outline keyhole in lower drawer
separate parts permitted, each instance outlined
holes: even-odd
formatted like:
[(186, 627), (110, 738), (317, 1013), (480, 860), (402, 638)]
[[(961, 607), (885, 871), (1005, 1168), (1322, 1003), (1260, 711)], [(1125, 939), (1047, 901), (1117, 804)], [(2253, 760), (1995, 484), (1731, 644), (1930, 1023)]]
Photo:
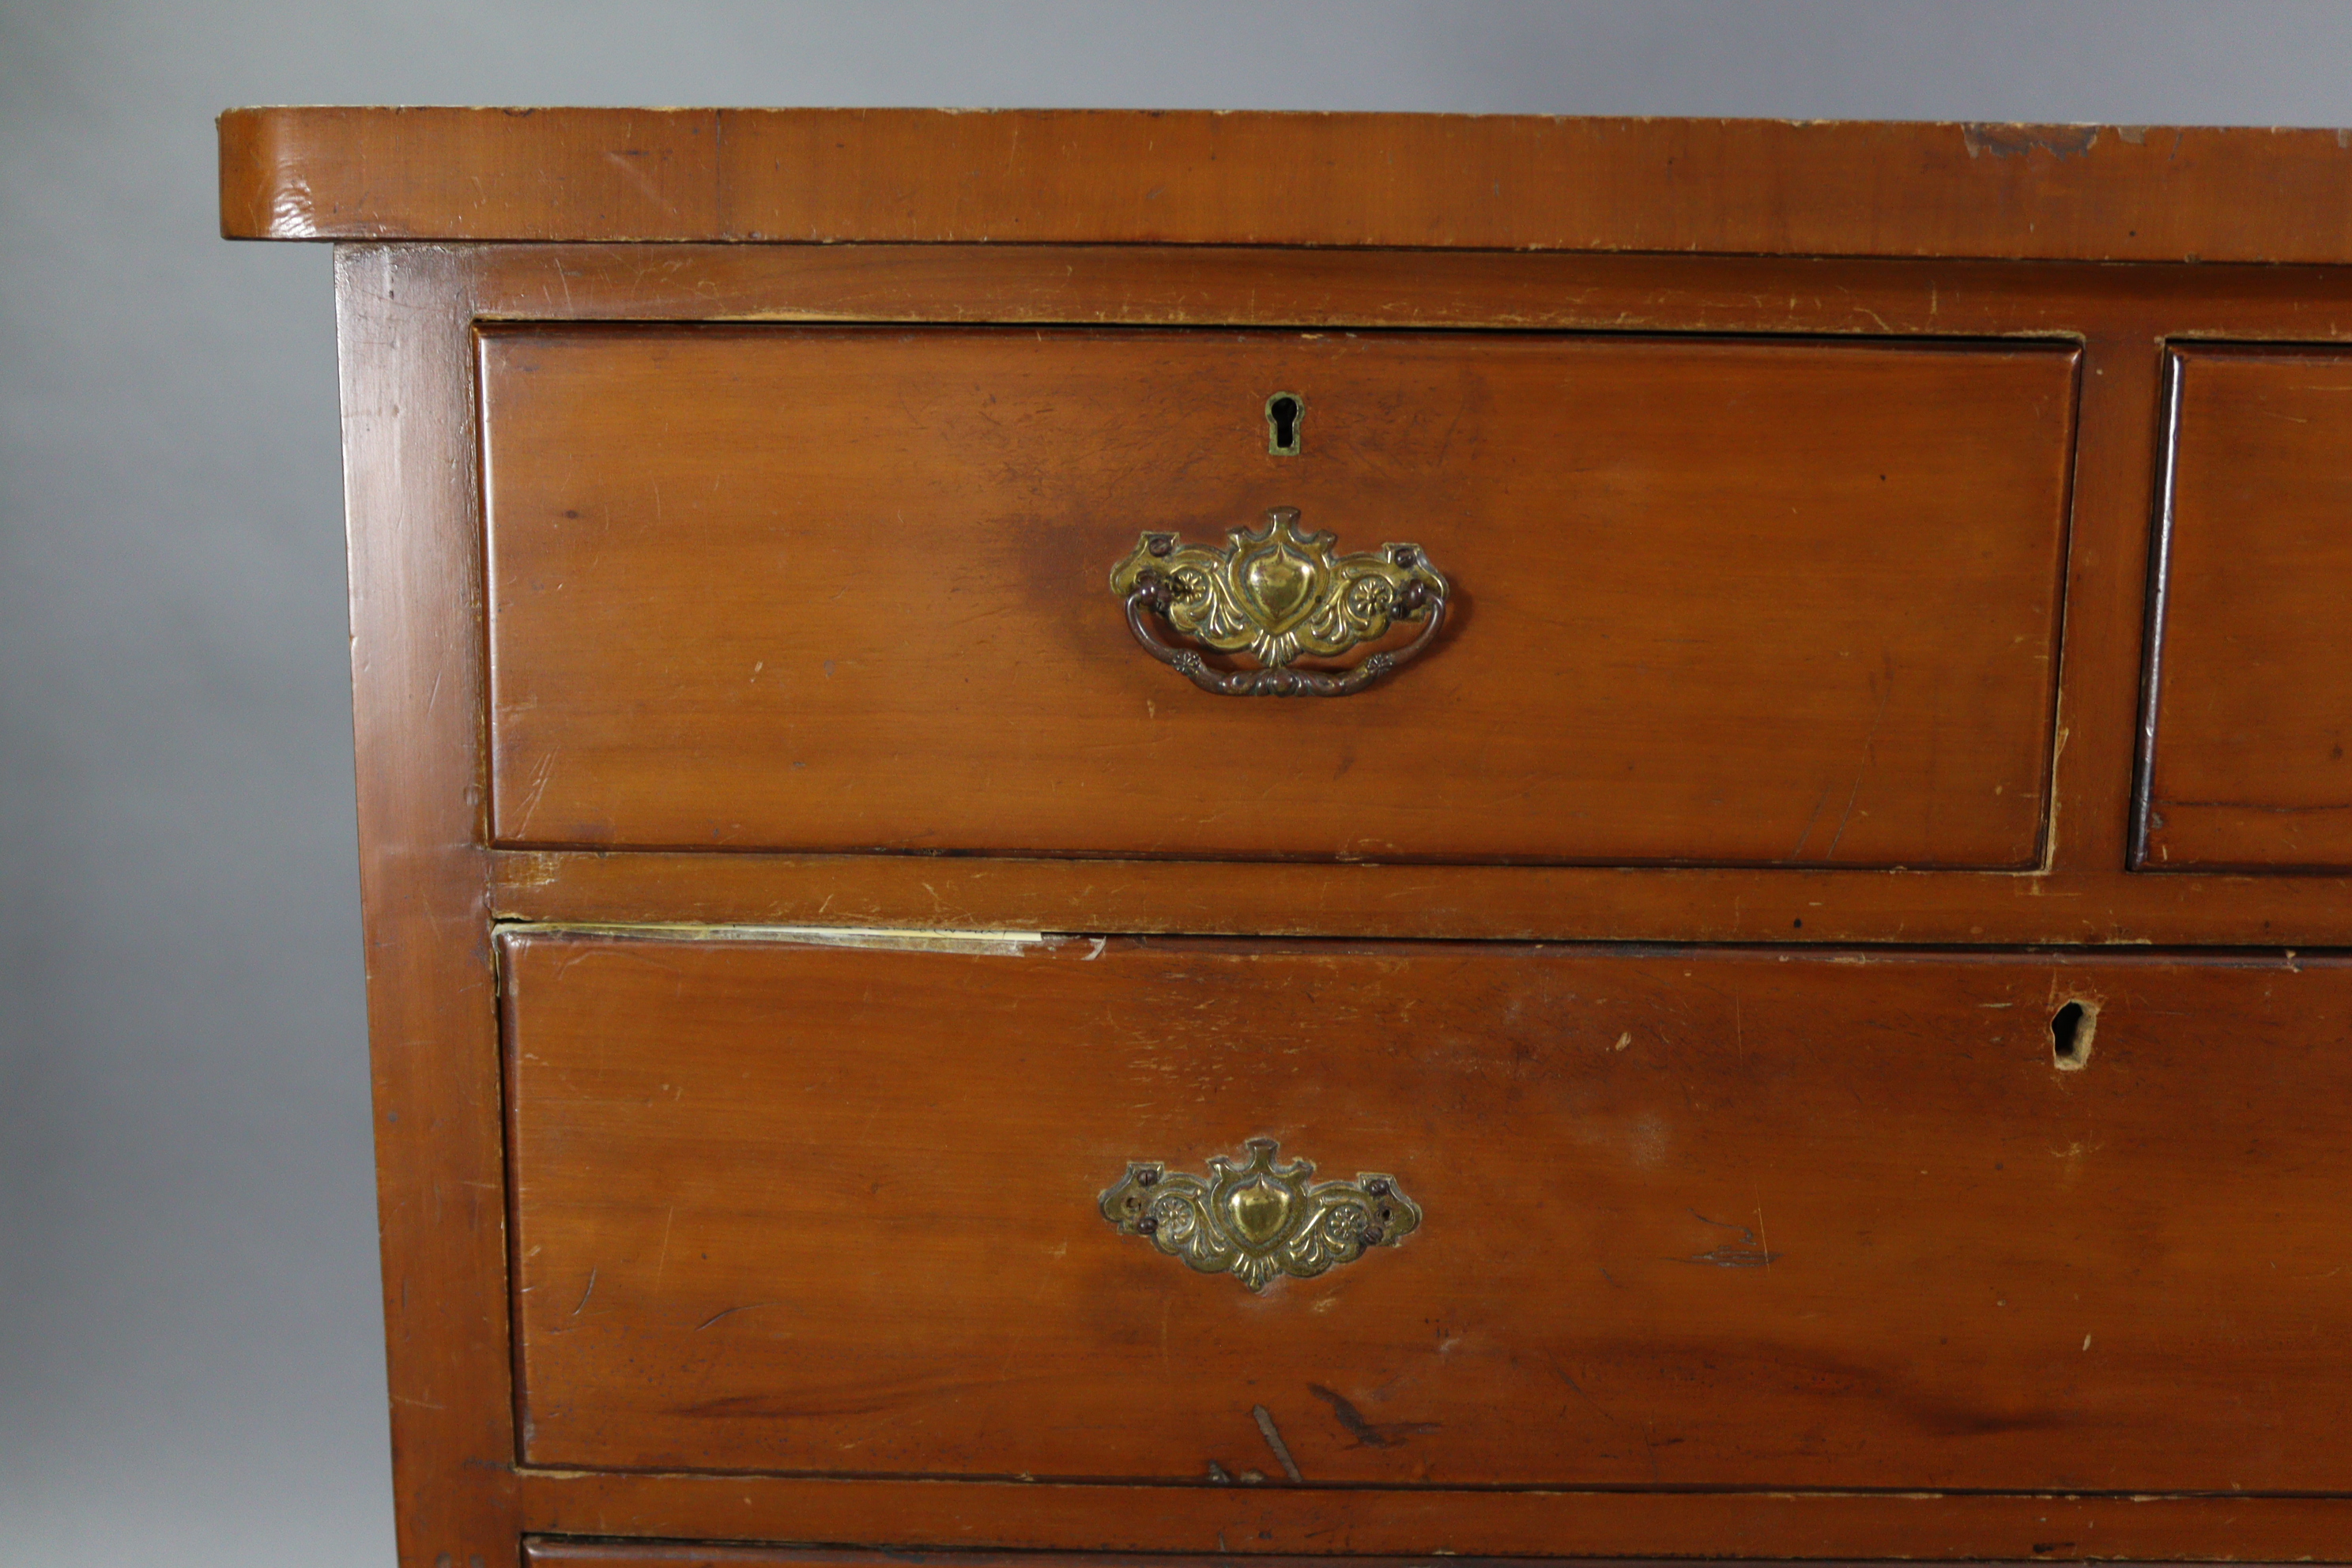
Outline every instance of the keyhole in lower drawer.
[(1278, 456), (1296, 456), (1300, 454), (1304, 406), (1303, 398), (1296, 393), (1277, 392), (1267, 399), (1265, 408), (1270, 453)]
[(2054, 1011), (2050, 1023), (2053, 1062), (2061, 1070), (2078, 1070), (2087, 1064), (2098, 1011), (2095, 1005), (2078, 1001), (2068, 1001)]

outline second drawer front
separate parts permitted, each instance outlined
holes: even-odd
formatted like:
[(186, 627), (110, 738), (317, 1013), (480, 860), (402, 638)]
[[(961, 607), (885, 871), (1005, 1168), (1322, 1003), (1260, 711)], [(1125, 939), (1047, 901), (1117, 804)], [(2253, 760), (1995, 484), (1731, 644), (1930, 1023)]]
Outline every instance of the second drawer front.
[[(1778, 343), (1473, 334), (505, 328), (483, 339), (495, 834), (506, 845), (2006, 868), (2034, 863), (2044, 820), (2074, 356), (2053, 345)], [(1138, 647), (1109, 577), (1150, 530), (1211, 548), (1283, 507), (1348, 555), (1412, 542), (1453, 586), (1433, 648), (1368, 690), (1331, 699), (1211, 696)], [(1252, 581), (1272, 605), (1313, 575), (1295, 559)], [(1286, 426), (1265, 414), (1278, 393), (1305, 400)]]
[[(518, 1331), (525, 1458), (539, 1465), (745, 1471), (1413, 1484), (2327, 1490), (2352, 1484), (2336, 1433), (2352, 1387), (2343, 1106), (2352, 1096), (2352, 970), (2148, 959), (2105, 961), (1072, 942), (1000, 955), (534, 933), (505, 939)], [(1197, 1271), (1102, 1201), (1156, 1163), (1163, 1196), (1256, 1139), (1383, 1210), (1389, 1237), (1307, 1278)], [(1291, 1220), (1276, 1182), (1226, 1192), (1215, 1224), (1274, 1235)]]

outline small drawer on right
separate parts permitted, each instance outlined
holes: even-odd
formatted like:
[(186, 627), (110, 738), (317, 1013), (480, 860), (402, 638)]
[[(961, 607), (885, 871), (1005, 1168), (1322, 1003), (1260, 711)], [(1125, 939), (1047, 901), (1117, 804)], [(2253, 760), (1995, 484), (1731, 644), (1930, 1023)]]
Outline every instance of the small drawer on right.
[(2147, 869), (2352, 870), (2352, 346), (2175, 346), (2169, 354), (2166, 440), (2136, 864)]

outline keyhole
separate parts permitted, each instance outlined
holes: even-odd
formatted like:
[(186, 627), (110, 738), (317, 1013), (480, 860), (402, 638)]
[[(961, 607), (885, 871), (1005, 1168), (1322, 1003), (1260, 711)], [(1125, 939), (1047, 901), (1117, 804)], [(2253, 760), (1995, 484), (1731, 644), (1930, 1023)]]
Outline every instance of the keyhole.
[(2097, 1017), (2096, 1005), (2078, 1001), (2068, 1001), (2059, 1007), (2053, 1016), (2050, 1023), (2053, 1064), (2062, 1070), (2079, 1070), (2087, 1064)]
[(1296, 393), (1277, 392), (1268, 398), (1265, 406), (1269, 437), (1269, 453), (1278, 456), (1296, 456), (1301, 453), (1301, 428), (1304, 408), (1303, 398)]

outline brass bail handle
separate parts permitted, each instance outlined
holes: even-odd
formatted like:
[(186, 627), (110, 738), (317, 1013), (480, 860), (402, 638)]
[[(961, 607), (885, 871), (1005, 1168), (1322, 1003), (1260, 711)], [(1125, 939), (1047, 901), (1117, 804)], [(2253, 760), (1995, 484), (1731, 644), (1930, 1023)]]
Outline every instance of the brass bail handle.
[[(1145, 649), (1213, 694), (1242, 696), (1343, 696), (1360, 690), (1424, 652), (1443, 626), (1449, 586), (1415, 543), (1386, 543), (1378, 551), (1339, 555), (1333, 532), (1301, 532), (1297, 508), (1270, 510), (1263, 529), (1234, 528), (1222, 548), (1183, 543), (1174, 532), (1144, 531), (1135, 549), (1110, 574), (1111, 589), (1125, 599), (1129, 627)], [(1400, 648), (1370, 654), (1352, 668), (1328, 671), (1293, 668), (1299, 657), (1335, 658), (1387, 635), (1397, 622), (1421, 623), (1420, 634)], [(1198, 648), (1254, 658), (1259, 668), (1229, 670), (1209, 667)], [(1164, 625), (1198, 647), (1171, 642), (1159, 633)]]

